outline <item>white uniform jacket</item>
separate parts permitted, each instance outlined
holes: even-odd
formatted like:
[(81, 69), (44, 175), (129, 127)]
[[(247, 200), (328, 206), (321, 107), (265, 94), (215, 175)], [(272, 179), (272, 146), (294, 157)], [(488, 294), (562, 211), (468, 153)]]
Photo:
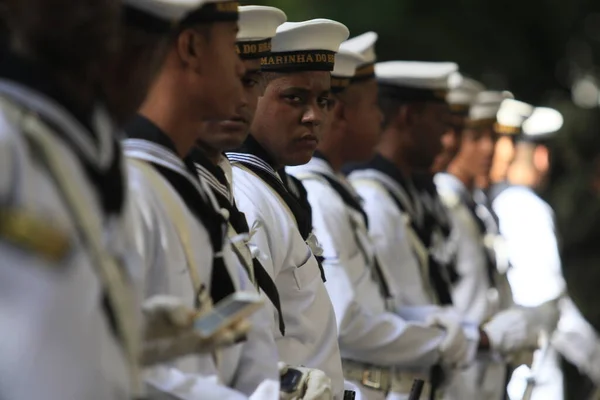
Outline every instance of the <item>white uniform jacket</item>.
[(522, 186), (511, 186), (502, 191), (494, 200), (492, 204), (494, 210), (499, 219), (499, 225), (500, 231), (505, 240), (508, 257), (511, 266), (507, 274), (512, 290), (515, 303), (523, 306), (536, 307), (548, 301), (559, 298), (565, 290), (566, 286), (562, 273), (553, 213), (551, 207), (530, 189)]
[[(475, 214), (475, 205), (471, 194), (457, 178), (447, 173), (440, 173), (435, 176), (435, 181), (440, 197), (449, 209), (453, 225), (459, 235), (459, 240), (456, 265), (459, 279), (453, 288), (453, 299), (456, 309), (462, 313), (466, 319), (480, 326), (500, 310), (498, 290), (491, 283), (500, 281), (504, 278), (489, 264), (488, 255), (484, 242), (483, 224)], [(475, 398), (485, 400), (497, 400), (503, 398), (504, 394), (506, 365), (499, 359), (495, 360), (492, 354), (490, 359), (483, 359), (471, 368), (462, 373), (462, 382), (456, 381), (447, 394), (448, 399), (457, 400), (464, 398)]]
[[(0, 85), (0, 327), (0, 398), (15, 400), (44, 399), (54, 400), (75, 399), (128, 399), (135, 395), (129, 377), (127, 358), (123, 350), (137, 352), (138, 317), (130, 288), (136, 268), (134, 254), (127, 251), (131, 246), (124, 191), (118, 188), (124, 177), (118, 166), (121, 156), (108, 119), (96, 112), (92, 121), (83, 121), (76, 118), (68, 106), (53, 99), (54, 82), (41, 69), (31, 76), (34, 66), (10, 59), (4, 59), (0, 71)], [(86, 237), (98, 245), (101, 257), (94, 257), (77, 226), (86, 225)], [(111, 167), (117, 168), (112, 178), (116, 188), (111, 192), (103, 185)], [(121, 285), (104, 285), (103, 275), (111, 270)], [(117, 322), (112, 324), (103, 304), (106, 299)], [(86, 173), (86, 167), (98, 174), (95, 179)], [(94, 134), (85, 126), (88, 122), (94, 128)], [(116, 331), (125, 339), (120, 345)], [(85, 223), (79, 216), (84, 207)], [(118, 261), (108, 264), (100, 259)], [(125, 302), (113, 302), (117, 297)]]
[[(130, 177), (129, 188), (137, 209), (139, 221), (138, 247), (145, 260), (145, 298), (161, 294), (174, 295), (186, 300), (191, 308), (195, 306), (199, 288), (212, 291), (213, 252), (209, 230), (200, 221), (194, 211), (194, 207), (216, 206), (210, 190), (189, 172), (182, 160), (176, 156), (168, 138), (153, 124), (142, 117), (137, 117), (127, 130), (131, 136), (146, 139), (128, 139), (124, 143)], [(219, 352), (218, 370), (211, 356), (194, 355), (182, 358), (170, 364), (147, 369), (145, 376), (147, 381), (160, 390), (188, 399), (244, 399), (266, 378), (262, 375), (273, 371), (276, 359), (271, 358), (272, 350), (268, 343), (259, 349), (264, 358), (255, 359), (257, 350), (252, 347), (260, 344), (265, 335), (258, 334), (261, 340), (256, 341), (257, 331), (265, 328), (259, 324), (254, 327), (246, 342)], [(252, 289), (247, 275), (237, 262), (230, 246), (226, 243), (222, 251), (229, 282), (218, 282), (225, 292), (239, 290)], [(244, 392), (236, 392), (216, 383), (213, 376), (217, 374), (221, 383)], [(168, 179), (157, 170), (156, 165), (178, 179)], [(186, 191), (186, 199), (179, 194), (182, 189)], [(218, 229), (224, 235), (224, 225)]]
[[(507, 274), (515, 303), (526, 307), (536, 307), (561, 297), (567, 288), (562, 274), (557, 237), (554, 222), (553, 212), (550, 206), (531, 189), (523, 186), (505, 186), (493, 200), (492, 207), (499, 220), (499, 228), (505, 242), (507, 257), (510, 264)], [(536, 373), (537, 384), (533, 392), (532, 399), (559, 400), (563, 398), (563, 390), (562, 373), (559, 361), (554, 349), (547, 349), (545, 356), (540, 352), (536, 353), (534, 362), (538, 365)], [(570, 340), (568, 348), (579, 348), (583, 346), (576, 336), (563, 335)], [(520, 389), (526, 384), (515, 376), (508, 390)], [(553, 326), (547, 326), (551, 333)], [(569, 321), (566, 316), (562, 321)]]
[(244, 212), (250, 225), (259, 224), (263, 227), (252, 236), (252, 243), (263, 253), (262, 264), (275, 282), (281, 296), (281, 303), (286, 329), (283, 337), (274, 323), (273, 327), (281, 360), (291, 365), (303, 365), (324, 371), (332, 381), (335, 399), (341, 398), (344, 390), (340, 355), (337, 339), (336, 319), (331, 302), (322, 279), (318, 263), (309, 245), (303, 240), (293, 214), (278, 193), (262, 179), (249, 169), (241, 164), (240, 160), (248, 161), (258, 166), (279, 179), (272, 167), (260, 158), (250, 154), (238, 153), (227, 153), (233, 167), (233, 183), (235, 200), (240, 210)]
[[(357, 195), (341, 175), (336, 174), (325, 160), (315, 157), (306, 165), (287, 169), (292, 174), (303, 181), (313, 212), (312, 219), (315, 232), (324, 251), (324, 266), (327, 279), (326, 286), (333, 303), (337, 319), (340, 350), (344, 358), (380, 366), (397, 366), (407, 368), (431, 367), (439, 360), (438, 346), (445, 336), (442, 331), (415, 323), (408, 323), (400, 317), (386, 309), (383, 285), (390, 281), (388, 272), (382, 267), (375, 269), (375, 250), (369, 238), (366, 222), (360, 212), (346, 204), (340, 194), (335, 190), (324, 176), (334, 180), (352, 195)], [(385, 283), (381, 283), (380, 274), (384, 275)]]

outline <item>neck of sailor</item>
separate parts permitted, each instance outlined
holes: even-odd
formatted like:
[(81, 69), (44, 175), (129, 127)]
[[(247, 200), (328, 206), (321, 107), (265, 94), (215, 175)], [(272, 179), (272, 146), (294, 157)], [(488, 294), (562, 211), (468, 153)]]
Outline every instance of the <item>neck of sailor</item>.
[(331, 167), (336, 172), (341, 172), (343, 165), (354, 160), (346, 160), (344, 156), (344, 137), (345, 139), (343, 123), (339, 116), (339, 109), (340, 105), (338, 101), (329, 112), (324, 129), (323, 136), (319, 143), (317, 149), (325, 158)]
[(477, 177), (470, 173), (467, 168), (464, 168), (459, 161), (455, 158), (449, 165), (447, 169), (447, 172), (455, 177), (462, 182), (463, 185), (471, 192), (475, 188), (477, 181)]
[(181, 93), (181, 85), (178, 81), (176, 74), (167, 73), (163, 70), (157, 77), (153, 83), (139, 111), (139, 113), (150, 120), (166, 133), (173, 142), (176, 148), (178, 155), (182, 158), (186, 156), (195, 144), (203, 122), (203, 116), (201, 111), (192, 108), (189, 99)]
[(410, 177), (413, 171), (410, 161), (410, 156), (408, 155), (410, 151), (410, 142), (408, 132), (402, 132), (393, 125), (388, 125), (383, 131), (379, 143), (376, 148), (378, 154), (379, 154), (392, 163), (400, 170), (405, 177)]

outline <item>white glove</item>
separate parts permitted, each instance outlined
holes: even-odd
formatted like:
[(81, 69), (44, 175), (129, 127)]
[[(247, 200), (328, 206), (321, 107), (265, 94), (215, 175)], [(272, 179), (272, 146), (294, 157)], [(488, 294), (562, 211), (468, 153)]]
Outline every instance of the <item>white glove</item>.
[(302, 375), (295, 391), (291, 393), (280, 391), (280, 400), (332, 400), (333, 398), (331, 382), (330, 378), (321, 370), (302, 367), (289, 366), (284, 363), (279, 363), (280, 376), (283, 376), (290, 369), (296, 370), (302, 373)]
[(527, 318), (529, 314), (524, 308), (514, 307), (498, 313), (486, 324), (482, 328), (489, 339), (491, 348), (503, 355), (505, 355), (522, 350), (528, 349), (532, 350), (537, 348), (538, 343), (539, 329), (536, 329)]
[(446, 330), (446, 335), (439, 348), (442, 354), (442, 362), (451, 367), (462, 367), (469, 363), (469, 344), (466, 336), (463, 330), (462, 321), (457, 319), (457, 315), (450, 313), (440, 313), (442, 314), (433, 315), (428, 318), (426, 322), (429, 326), (436, 326)]

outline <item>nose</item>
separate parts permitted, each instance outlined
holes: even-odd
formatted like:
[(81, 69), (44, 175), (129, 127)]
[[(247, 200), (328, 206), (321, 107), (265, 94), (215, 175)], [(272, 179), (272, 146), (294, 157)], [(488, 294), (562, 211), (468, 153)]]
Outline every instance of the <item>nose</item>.
[(316, 102), (312, 102), (314, 103), (309, 104), (304, 111), (302, 118), (302, 123), (311, 125), (318, 126), (322, 124), (325, 117), (326, 110), (320, 108)]

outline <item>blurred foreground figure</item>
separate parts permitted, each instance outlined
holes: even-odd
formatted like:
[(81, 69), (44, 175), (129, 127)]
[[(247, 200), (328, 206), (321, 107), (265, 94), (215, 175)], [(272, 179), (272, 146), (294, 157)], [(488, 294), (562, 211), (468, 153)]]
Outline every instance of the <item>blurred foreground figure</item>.
[(54, 1), (42, 0), (13, 0), (4, 2), (8, 29), (6, 47), (1, 49), (0, 72), (0, 327), (0, 398), (14, 400), (49, 399), (54, 400), (77, 399), (103, 400), (129, 399), (139, 394), (137, 366), (138, 346), (138, 327), (131, 284), (137, 269), (130, 239), (125, 186), (120, 148), (113, 138), (114, 128), (101, 102), (102, 96), (98, 89), (116, 49), (121, 3), (115, 0)]

